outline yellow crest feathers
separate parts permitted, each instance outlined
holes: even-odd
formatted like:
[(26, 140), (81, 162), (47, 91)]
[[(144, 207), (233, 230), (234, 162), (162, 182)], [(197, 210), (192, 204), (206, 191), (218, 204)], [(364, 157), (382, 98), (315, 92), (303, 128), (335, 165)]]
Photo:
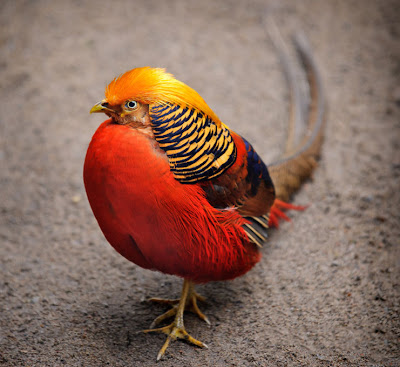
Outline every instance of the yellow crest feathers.
[(141, 103), (152, 105), (151, 104), (169, 103), (194, 108), (209, 116), (219, 127), (221, 122), (204, 100), (196, 91), (177, 79), (171, 74), (160, 68), (140, 67), (128, 71), (116, 78), (106, 87), (105, 94), (107, 101), (112, 105), (116, 105), (121, 104), (127, 100), (135, 100)]

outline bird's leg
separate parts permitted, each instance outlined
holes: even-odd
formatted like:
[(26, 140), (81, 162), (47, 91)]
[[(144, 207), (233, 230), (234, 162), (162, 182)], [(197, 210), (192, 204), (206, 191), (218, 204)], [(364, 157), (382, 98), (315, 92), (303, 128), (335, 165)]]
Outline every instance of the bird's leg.
[(199, 318), (206, 322), (210, 326), (210, 322), (206, 315), (203, 314), (200, 310), (197, 304), (197, 300), (199, 300), (203, 302), (205, 301), (205, 297), (202, 296), (195, 292), (194, 288), (194, 284), (190, 282), (190, 284), (188, 300), (189, 301), (187, 305), (189, 311), (196, 314)]
[[(193, 313), (197, 315), (201, 319), (210, 325), (210, 321), (200, 310), (197, 304), (197, 300), (204, 302), (205, 298), (197, 293), (194, 289), (194, 284), (188, 280), (189, 287), (185, 305), (185, 310)], [(179, 299), (171, 299), (151, 298), (149, 301), (162, 304), (167, 304), (172, 306), (172, 308), (166, 312), (155, 319), (149, 327), (152, 328), (159, 324), (166, 319), (176, 315), (179, 303), (181, 301), (182, 297)]]
[[(209, 323), (207, 317), (203, 315), (197, 306), (197, 298), (201, 299), (194, 291), (194, 284), (187, 280), (184, 280), (184, 282), (180, 300), (176, 304), (175, 300), (170, 302), (167, 299), (165, 303), (170, 303), (175, 304), (173, 308), (154, 320), (150, 329), (142, 331), (146, 333), (151, 332), (161, 332), (167, 334), (167, 339), (157, 356), (157, 361), (161, 359), (167, 348), (171, 340), (182, 339), (200, 347), (207, 347), (207, 345), (195, 339), (188, 334), (185, 329), (183, 319), (183, 315), (186, 307), (195, 312), (201, 318)], [(167, 318), (172, 316), (175, 315), (175, 319), (171, 324), (164, 327), (153, 329), (153, 325), (156, 325)]]

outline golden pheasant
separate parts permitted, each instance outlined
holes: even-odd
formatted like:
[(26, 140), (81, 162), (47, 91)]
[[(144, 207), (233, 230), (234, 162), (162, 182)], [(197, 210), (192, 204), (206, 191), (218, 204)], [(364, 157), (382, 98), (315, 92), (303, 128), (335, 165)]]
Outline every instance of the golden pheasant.
[[(261, 259), (259, 244), (265, 240), (263, 232), (270, 222), (277, 224), (277, 217), (284, 215), (279, 209), (293, 207), (278, 200), (288, 198), (311, 173), (320, 150), (323, 120), (323, 101), (319, 77), (309, 50), (302, 43), (297, 48), (309, 75), (312, 103), (310, 109), (309, 128), (311, 132), (292, 154), (267, 168), (249, 142), (223, 124), (198, 93), (162, 69), (146, 67), (133, 69), (113, 80), (106, 89), (104, 99), (92, 108), (90, 112), (102, 112), (110, 117), (98, 127), (89, 145), (84, 166), (84, 181), (91, 208), (105, 237), (116, 250), (127, 259), (144, 268), (182, 277), (184, 282), (180, 301), (167, 301), (173, 308), (155, 319), (149, 331), (165, 332), (168, 336), (156, 360), (163, 355), (171, 339), (181, 338), (201, 347), (207, 346), (186, 333), (183, 321), (184, 310), (191, 310), (208, 323), (207, 317), (198, 309), (197, 300), (203, 299), (194, 290), (195, 283), (232, 279), (246, 273)], [(152, 329), (170, 316), (175, 318), (171, 324), (157, 329)]]

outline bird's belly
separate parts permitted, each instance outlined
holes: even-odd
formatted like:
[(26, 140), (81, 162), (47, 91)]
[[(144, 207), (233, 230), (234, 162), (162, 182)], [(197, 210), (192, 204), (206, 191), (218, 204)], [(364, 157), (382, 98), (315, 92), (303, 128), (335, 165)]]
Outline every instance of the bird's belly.
[(208, 203), (200, 186), (182, 184), (175, 180), (170, 171), (168, 161), (155, 152), (149, 139), (142, 136), (130, 135), (121, 129), (117, 134), (113, 129), (114, 135), (105, 138), (100, 134), (96, 133), (89, 147), (85, 163), (84, 174), (85, 185), (89, 201), (99, 225), (110, 244), (123, 256), (142, 267), (180, 276), (198, 282), (228, 279), (241, 275), (249, 270), (259, 260), (260, 255), (254, 244), (249, 242), (241, 227), (244, 221), (242, 217), (234, 211), (221, 211), (214, 208)]

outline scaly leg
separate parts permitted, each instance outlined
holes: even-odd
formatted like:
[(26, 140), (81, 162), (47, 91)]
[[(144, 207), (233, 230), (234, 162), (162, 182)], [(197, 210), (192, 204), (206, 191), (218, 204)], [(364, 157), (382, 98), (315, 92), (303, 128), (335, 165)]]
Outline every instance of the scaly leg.
[[(197, 304), (197, 300), (204, 302), (205, 298), (197, 293), (194, 289), (194, 284), (191, 282), (189, 282), (189, 287), (188, 294), (186, 300), (185, 307), (185, 311), (189, 311), (197, 315), (201, 319), (210, 325), (210, 321), (200, 310)], [(173, 307), (166, 312), (155, 319), (150, 326), (150, 328), (153, 328), (164, 320), (176, 315), (179, 303), (182, 299), (171, 299), (151, 298), (149, 301), (162, 304), (167, 304)]]
[[(167, 339), (157, 356), (157, 361), (159, 361), (165, 352), (171, 340), (183, 339), (197, 346), (207, 348), (207, 345), (195, 339), (188, 334), (185, 329), (183, 319), (183, 315), (186, 308), (195, 313), (202, 319), (209, 324), (209, 320), (199, 309), (197, 305), (197, 299), (203, 300), (203, 297), (199, 296), (194, 290), (194, 286), (192, 282), (184, 279), (184, 282), (180, 300), (169, 300), (151, 299), (152, 301), (174, 305), (174, 307), (154, 320), (149, 329), (142, 331), (146, 333), (151, 332), (161, 332), (167, 334)], [(164, 327), (154, 329), (152, 328), (164, 320), (175, 315), (175, 319), (171, 324)]]

